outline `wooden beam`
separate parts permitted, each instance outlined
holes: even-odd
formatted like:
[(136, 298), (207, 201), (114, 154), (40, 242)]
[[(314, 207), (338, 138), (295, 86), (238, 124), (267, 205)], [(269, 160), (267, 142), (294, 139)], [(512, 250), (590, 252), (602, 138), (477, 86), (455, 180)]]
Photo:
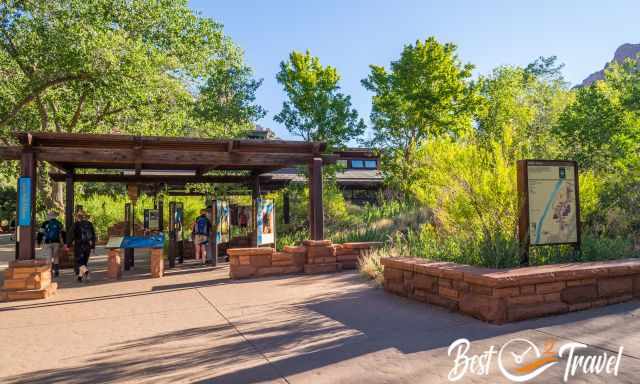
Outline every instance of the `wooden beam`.
[(22, 147), (18, 146), (3, 146), (5, 147), (0, 147), (0, 160), (20, 160), (21, 158)]
[[(326, 148), (326, 144), (321, 142), (310, 142), (275, 140), (261, 140), (247, 139), (223, 140), (189, 137), (134, 136), (130, 135), (106, 135), (67, 133), (56, 133), (39, 132), (31, 134), (34, 146), (56, 147), (97, 148), (132, 148), (137, 145), (141, 145), (147, 148), (153, 148), (167, 150), (172, 150), (176, 148), (185, 148), (189, 150), (215, 152), (227, 152), (230, 141), (234, 142), (234, 151), (243, 152), (264, 152), (313, 153), (314, 147), (322, 153)], [(16, 138), (23, 144), (27, 144), (29, 133), (16, 133)]]
[(107, 164), (113, 168), (122, 167), (135, 168), (139, 162), (144, 168), (148, 163), (157, 166), (164, 165), (169, 169), (178, 166), (185, 166), (197, 168), (202, 166), (237, 167), (285, 167), (298, 164), (304, 164), (310, 162), (313, 158), (312, 154), (280, 153), (206, 152), (202, 151), (176, 150), (170, 151), (144, 148), (140, 150), (138, 156), (135, 150), (112, 148), (102, 148), (40, 147), (35, 149), (38, 160), (63, 163), (68, 165), (75, 164), (81, 164), (85, 166), (94, 167)]
[[(190, 176), (168, 175), (133, 175), (111, 174), (75, 174), (73, 178), (73, 182), (95, 182), (118, 183), (167, 183), (174, 184), (197, 183), (247, 183), (251, 181), (251, 177), (247, 176), (224, 175), (220, 176)], [(61, 182), (66, 181), (66, 175), (58, 173), (49, 173), (51, 179), (57, 182)]]

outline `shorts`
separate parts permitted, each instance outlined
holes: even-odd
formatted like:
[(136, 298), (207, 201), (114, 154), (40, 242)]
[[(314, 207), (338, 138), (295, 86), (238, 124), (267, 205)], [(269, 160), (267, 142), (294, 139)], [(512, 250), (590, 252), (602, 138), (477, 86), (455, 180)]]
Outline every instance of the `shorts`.
[(196, 234), (195, 237), (194, 241), (195, 245), (201, 245), (205, 244), (209, 241), (209, 237), (205, 235)]
[(59, 252), (61, 247), (61, 243), (45, 243), (43, 246), (42, 253), (42, 257), (40, 257), (40, 258), (48, 260), (50, 262), (53, 260), (54, 265), (59, 263)]

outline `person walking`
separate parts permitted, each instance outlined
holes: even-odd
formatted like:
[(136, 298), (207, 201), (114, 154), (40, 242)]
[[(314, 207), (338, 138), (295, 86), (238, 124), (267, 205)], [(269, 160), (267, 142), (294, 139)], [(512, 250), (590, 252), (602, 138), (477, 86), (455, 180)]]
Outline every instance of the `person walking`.
[(92, 250), (95, 250), (96, 237), (93, 225), (88, 219), (87, 215), (82, 211), (77, 212), (77, 220), (74, 224), (70, 238), (74, 246), (74, 256), (75, 262), (74, 269), (78, 282), (88, 281), (89, 277), (88, 261)]
[(201, 259), (204, 264), (206, 261), (207, 253), (206, 248), (208, 243), (211, 230), (211, 222), (207, 216), (207, 210), (203, 208), (200, 212), (200, 216), (196, 220), (193, 226), (192, 231), (195, 235), (194, 236), (195, 256), (196, 260)]
[(63, 225), (57, 218), (59, 213), (52, 211), (48, 213), (46, 221), (42, 223), (41, 228), (42, 237), (44, 244), (42, 252), (46, 260), (53, 263), (53, 273), (54, 277), (59, 277), (59, 254), (61, 247), (64, 242), (62, 233)]

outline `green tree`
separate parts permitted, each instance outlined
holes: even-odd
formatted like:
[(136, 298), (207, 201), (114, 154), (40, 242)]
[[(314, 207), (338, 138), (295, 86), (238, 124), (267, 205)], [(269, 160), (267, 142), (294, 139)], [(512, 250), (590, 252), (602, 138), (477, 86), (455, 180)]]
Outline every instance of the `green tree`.
[(399, 186), (402, 191), (410, 191), (414, 173), (416, 169), (416, 153), (427, 140), (446, 135), (457, 137), (463, 136), (471, 127), (473, 113), (479, 102), (475, 88), (469, 81), (473, 67), (471, 64), (461, 64), (456, 55), (456, 46), (450, 43), (440, 44), (435, 38), (431, 37), (424, 41), (418, 41), (413, 45), (405, 45), (399, 60), (391, 63), (389, 72), (383, 66), (371, 65), (371, 74), (361, 82), (365, 88), (373, 92), (371, 119), (374, 131), (373, 144), (383, 150), (384, 159), (383, 164), (391, 185)]
[(619, 96), (604, 82), (598, 82), (588, 87), (580, 88), (576, 92), (575, 101), (564, 110), (554, 130), (563, 145), (567, 156), (578, 161), (581, 167), (598, 170), (609, 171), (626, 167), (629, 161), (636, 156), (640, 137), (640, 130), (630, 113), (621, 105)]
[(218, 78), (221, 72), (230, 68), (242, 68), (242, 55), (236, 46), (223, 34), (221, 25), (208, 18), (201, 17), (189, 9), (187, 0), (171, 1), (140, 0), (128, 1), (104, 0), (77, 0), (27, 1), (4, 1), (0, 7), (0, 134), (6, 143), (12, 130), (72, 132), (115, 132), (146, 134), (218, 136), (210, 125), (204, 124), (192, 112), (194, 102), (210, 96), (206, 91), (199, 95), (194, 91), (201, 80), (207, 81), (209, 77)]
[(636, 59), (627, 58), (623, 63), (619, 63), (615, 62), (611, 64), (605, 73), (605, 80), (612, 88), (619, 92), (621, 104), (627, 110), (636, 114), (640, 118), (640, 53)]
[(195, 109), (197, 116), (201, 119), (219, 127), (223, 136), (236, 136), (245, 128), (252, 128), (254, 122), (265, 116), (266, 112), (262, 107), (254, 103), (256, 98), (255, 93), (263, 81), (253, 79), (251, 69), (246, 66), (232, 66), (227, 68), (220, 67), (213, 70), (206, 81), (200, 88), (199, 96)]
[(501, 146), (501, 151), (511, 163), (524, 158), (555, 158), (560, 155), (559, 144), (551, 129), (556, 123), (560, 115), (573, 96), (558, 71), (561, 66), (553, 66), (552, 70), (546, 69), (551, 63), (548, 59), (540, 58), (525, 68), (506, 66), (497, 67), (489, 76), (481, 76), (478, 81), (483, 103), (476, 116), (477, 130), (480, 141), (486, 144), (497, 143)]
[(282, 111), (275, 116), (274, 120), (285, 125), (289, 132), (308, 141), (324, 141), (331, 147), (343, 146), (349, 141), (363, 134), (365, 127), (364, 121), (358, 118), (358, 112), (351, 107), (350, 97), (341, 93), (338, 84), (340, 77), (336, 69), (330, 66), (322, 66), (318, 58), (311, 55), (308, 50), (305, 54), (294, 51), (289, 56), (289, 60), (281, 62), (279, 72), (275, 78), (283, 86), (289, 100), (284, 102)]
[[(187, 0), (168, 1), (146, 0), (66, 0), (32, 1), (9, 0), (0, 3), (0, 144), (12, 143), (14, 131), (36, 131), (178, 135), (214, 137), (236, 135), (261, 115), (261, 108), (255, 104), (255, 89), (261, 84), (250, 78), (251, 72), (243, 63), (242, 53), (224, 33), (220, 24), (194, 13), (188, 6)], [(42, 196), (52, 190), (52, 202), (60, 204), (61, 196), (60, 186), (40, 183)]]

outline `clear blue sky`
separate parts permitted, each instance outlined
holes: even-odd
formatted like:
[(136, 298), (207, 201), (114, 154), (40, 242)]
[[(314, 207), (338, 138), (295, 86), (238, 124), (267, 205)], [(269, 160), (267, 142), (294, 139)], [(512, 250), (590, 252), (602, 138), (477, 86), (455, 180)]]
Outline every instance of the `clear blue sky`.
[(476, 65), (475, 75), (489, 73), (494, 67), (505, 64), (526, 65), (539, 56), (557, 55), (565, 65), (564, 77), (573, 84), (579, 83), (589, 74), (600, 69), (611, 59), (616, 48), (623, 43), (640, 43), (640, 0), (634, 0), (576, 0), (500, 1), (450, 0), (446, 1), (312, 0), (253, 1), (233, 0), (226, 1), (190, 0), (191, 8), (224, 24), (224, 31), (244, 50), (247, 63), (254, 69), (256, 77), (265, 79), (256, 101), (268, 110), (267, 116), (258, 123), (274, 129), (281, 138), (292, 138), (284, 127), (273, 121), (273, 116), (281, 110), (284, 93), (275, 79), (280, 63), (293, 50), (310, 50), (325, 65), (329, 64), (337, 68), (342, 78), (340, 85), (344, 93), (351, 95), (354, 106), (368, 123), (371, 94), (362, 88), (359, 81), (368, 75), (368, 64), (386, 65), (398, 58), (404, 44), (433, 35), (441, 42), (453, 42), (458, 45), (460, 60)]

